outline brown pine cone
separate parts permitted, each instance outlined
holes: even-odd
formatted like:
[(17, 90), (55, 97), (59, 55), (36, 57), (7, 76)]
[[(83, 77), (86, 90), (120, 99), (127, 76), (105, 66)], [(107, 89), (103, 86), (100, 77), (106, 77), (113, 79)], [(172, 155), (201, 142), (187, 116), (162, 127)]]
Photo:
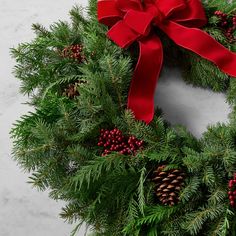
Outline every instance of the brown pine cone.
[(178, 169), (174, 169), (166, 171), (164, 171), (165, 165), (162, 165), (157, 168), (153, 173), (153, 180), (156, 184), (155, 191), (157, 197), (162, 204), (172, 206), (178, 203), (179, 199), (179, 193), (184, 183), (185, 174), (182, 170)]
[(67, 88), (64, 89), (64, 96), (66, 96), (71, 99), (73, 99), (77, 96), (79, 96), (79, 92), (77, 90), (78, 84), (77, 82), (73, 84), (69, 84), (67, 87)]

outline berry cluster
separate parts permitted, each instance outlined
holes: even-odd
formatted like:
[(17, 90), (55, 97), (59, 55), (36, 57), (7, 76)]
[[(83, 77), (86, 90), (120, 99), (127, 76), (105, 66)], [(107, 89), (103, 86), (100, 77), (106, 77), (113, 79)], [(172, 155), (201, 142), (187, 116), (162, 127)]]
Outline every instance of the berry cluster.
[(230, 180), (228, 185), (229, 189), (228, 195), (230, 202), (230, 204), (232, 207), (236, 207), (236, 200), (235, 202), (236, 198), (236, 172), (234, 175), (234, 178)]
[(120, 130), (116, 128), (112, 130), (109, 130), (101, 129), (100, 134), (98, 145), (99, 146), (104, 148), (102, 155), (103, 156), (104, 156), (114, 151), (126, 155), (135, 155), (137, 152), (137, 150), (143, 147), (143, 141), (139, 140), (134, 136), (130, 136), (128, 137), (123, 135), (121, 130)]
[(220, 11), (215, 11), (214, 15), (218, 17), (220, 20), (219, 25), (225, 33), (225, 34), (228, 39), (230, 43), (232, 43), (236, 41), (236, 39), (234, 35), (236, 30), (236, 15), (228, 15)]
[(62, 54), (62, 56), (67, 58), (71, 58), (78, 61), (80, 63), (87, 61), (86, 57), (83, 53), (83, 45), (79, 44), (75, 44), (77, 45), (72, 45), (67, 47), (63, 49)]
[(216, 16), (220, 19), (220, 23), (219, 24), (222, 28), (227, 26), (228, 24), (228, 15), (218, 10), (219, 11), (215, 11), (214, 15)]

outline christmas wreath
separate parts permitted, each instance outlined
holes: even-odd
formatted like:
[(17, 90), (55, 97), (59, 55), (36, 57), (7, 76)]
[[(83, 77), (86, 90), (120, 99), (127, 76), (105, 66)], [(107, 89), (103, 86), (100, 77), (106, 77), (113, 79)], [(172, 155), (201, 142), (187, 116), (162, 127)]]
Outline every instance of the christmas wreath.
[[(192, 235), (203, 236), (231, 236), (236, 235), (236, 82), (236, 45), (236, 4), (234, 0), (230, 4), (222, 0), (209, 1), (189, 0), (103, 0), (97, 1), (91, 0), (85, 18), (79, 7), (74, 7), (70, 12), (72, 23), (59, 22), (54, 24), (48, 30), (38, 24), (32, 25), (37, 37), (32, 42), (22, 44), (11, 50), (16, 61), (15, 74), (21, 81), (21, 92), (30, 96), (30, 104), (35, 110), (23, 116), (13, 127), (12, 134), (14, 141), (13, 156), (23, 168), (31, 173), (30, 182), (40, 190), (50, 189), (50, 198), (64, 200), (67, 204), (60, 215), (69, 222), (77, 222), (77, 226), (73, 232), (74, 236), (81, 223), (86, 222), (93, 230), (95, 235), (140, 235), (155, 236), (159, 235), (176, 236)], [(227, 100), (232, 108), (229, 123), (210, 126), (200, 139), (196, 138), (182, 126), (172, 126), (162, 118), (162, 112), (159, 108), (154, 111), (153, 97), (157, 78), (161, 70), (163, 58), (167, 61), (179, 66), (183, 72), (183, 78), (187, 83), (227, 94)]]

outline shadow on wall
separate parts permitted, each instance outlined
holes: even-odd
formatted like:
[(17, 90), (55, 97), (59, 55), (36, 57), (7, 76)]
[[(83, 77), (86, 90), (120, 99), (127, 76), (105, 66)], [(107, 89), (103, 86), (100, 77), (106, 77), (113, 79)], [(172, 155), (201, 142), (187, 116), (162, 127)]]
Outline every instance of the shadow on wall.
[(164, 118), (174, 125), (177, 124), (185, 125), (191, 133), (192, 132), (196, 137), (200, 138), (202, 133), (207, 130), (208, 125), (216, 124), (218, 122), (228, 122), (228, 115), (230, 112), (230, 106), (226, 102), (226, 98), (225, 94), (221, 93), (215, 93), (210, 90), (195, 87), (186, 84), (183, 80), (179, 69), (170, 67), (164, 67), (156, 89), (155, 98), (155, 105), (161, 108), (164, 114)]

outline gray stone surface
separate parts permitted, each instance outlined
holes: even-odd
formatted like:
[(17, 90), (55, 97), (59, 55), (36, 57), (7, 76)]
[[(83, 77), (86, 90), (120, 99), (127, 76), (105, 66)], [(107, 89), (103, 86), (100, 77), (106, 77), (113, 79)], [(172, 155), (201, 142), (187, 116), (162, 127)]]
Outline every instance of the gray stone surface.
[[(68, 11), (76, 1), (72, 0), (0, 0), (0, 236), (68, 236), (73, 227), (65, 223), (57, 216), (63, 203), (53, 201), (48, 198), (47, 193), (38, 192), (26, 183), (28, 175), (22, 172), (16, 164), (11, 158), (11, 150), (12, 144), (9, 136), (9, 132), (12, 124), (18, 118), (29, 110), (27, 106), (22, 104), (28, 99), (19, 94), (19, 82), (15, 79), (11, 73), (14, 63), (9, 54), (9, 48), (15, 46), (21, 42), (28, 41), (33, 38), (33, 34), (30, 29), (32, 23), (38, 22), (47, 26), (59, 19), (68, 19)], [(156, 102), (163, 110), (167, 119), (173, 123), (178, 123), (185, 124), (198, 138), (205, 129), (208, 124), (213, 124), (219, 121), (227, 121), (227, 116), (230, 110), (228, 106), (225, 102), (225, 96), (222, 94), (215, 94), (207, 90), (198, 89), (187, 85), (183, 82), (177, 69), (166, 68), (163, 72), (159, 84), (156, 95)], [(76, 2), (86, 6), (87, 0), (80, 0)], [(83, 230), (78, 234), (83, 236)]]

